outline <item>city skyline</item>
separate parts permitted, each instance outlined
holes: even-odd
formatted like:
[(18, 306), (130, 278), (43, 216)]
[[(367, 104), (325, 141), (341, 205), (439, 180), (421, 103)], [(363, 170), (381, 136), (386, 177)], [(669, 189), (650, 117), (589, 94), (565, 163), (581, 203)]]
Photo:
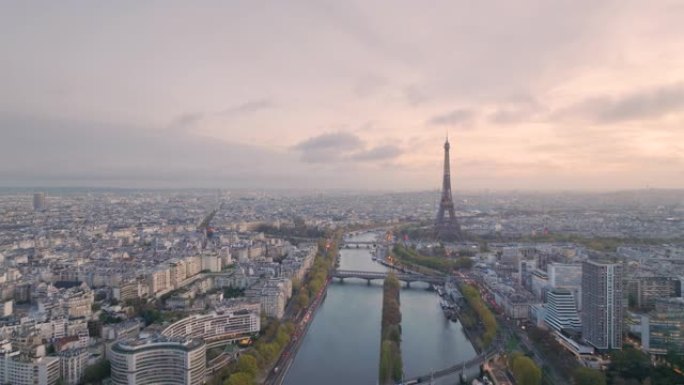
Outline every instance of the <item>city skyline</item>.
[(66, 4), (9, 2), (2, 4), (0, 44), (7, 58), (1, 66), (0, 115), (0, 179), (3, 186), (95, 186), (147, 188), (280, 188), (382, 190), (437, 190), (440, 186), (441, 145), (447, 130), (451, 132), (453, 190), (609, 190), (684, 187), (683, 113), (684, 101), (684, 56), (677, 48), (684, 34), (680, 19), (684, 6), (673, 2), (567, 2), (552, 5), (538, 1), (493, 4), (381, 2), (327, 3), (302, 1), (265, 7), (250, 3), (158, 3)]

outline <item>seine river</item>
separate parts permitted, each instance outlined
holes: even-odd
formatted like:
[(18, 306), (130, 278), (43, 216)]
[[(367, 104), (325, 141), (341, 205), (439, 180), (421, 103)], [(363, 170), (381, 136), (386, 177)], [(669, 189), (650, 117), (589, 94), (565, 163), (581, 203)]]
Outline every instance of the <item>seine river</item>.
[[(378, 375), (382, 294), (381, 281), (375, 281), (369, 286), (365, 280), (346, 279), (344, 283), (335, 281), (329, 286), (326, 299), (320, 307), (298, 353), (284, 381), (284, 385), (308, 385), (376, 384)], [(413, 283), (410, 288), (403, 289), (401, 293), (402, 328), (402, 348), (405, 376), (410, 377), (426, 374), (433, 370), (438, 370), (475, 356), (475, 351), (463, 333), (460, 324), (446, 320), (439, 305), (439, 298), (435, 292), (426, 290), (427, 286), (419, 283)], [(370, 251), (366, 249), (342, 249), (339, 269), (373, 271), (385, 271), (385, 267), (372, 261)], [(351, 240), (374, 240), (376, 235), (372, 233), (364, 233)], [(453, 378), (434, 382), (438, 384), (455, 384), (459, 379)]]

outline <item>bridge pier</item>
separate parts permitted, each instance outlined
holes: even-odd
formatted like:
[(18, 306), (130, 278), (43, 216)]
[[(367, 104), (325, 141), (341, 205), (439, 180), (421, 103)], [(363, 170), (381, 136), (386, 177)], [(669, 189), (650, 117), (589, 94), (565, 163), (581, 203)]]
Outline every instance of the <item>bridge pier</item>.
[(367, 279), (367, 286), (370, 286), (371, 284), (371, 279)]
[(411, 282), (410, 281), (406, 281), (406, 287), (409, 288), (411, 287)]

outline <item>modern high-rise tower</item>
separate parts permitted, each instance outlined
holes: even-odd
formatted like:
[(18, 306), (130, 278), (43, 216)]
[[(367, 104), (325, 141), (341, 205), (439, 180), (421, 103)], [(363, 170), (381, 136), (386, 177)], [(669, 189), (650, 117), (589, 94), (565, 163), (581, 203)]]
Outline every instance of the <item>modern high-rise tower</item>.
[(438, 211), (435, 224), (435, 230), (437, 238), (441, 240), (458, 240), (462, 238), (461, 228), (455, 215), (454, 205), (452, 196), (450, 172), (450, 144), (447, 137), (444, 146), (444, 168), (442, 192)]
[(623, 311), (623, 282), (622, 265), (618, 263), (605, 263), (589, 260), (582, 263), (582, 331), (583, 338), (597, 349), (601, 350), (622, 349)]

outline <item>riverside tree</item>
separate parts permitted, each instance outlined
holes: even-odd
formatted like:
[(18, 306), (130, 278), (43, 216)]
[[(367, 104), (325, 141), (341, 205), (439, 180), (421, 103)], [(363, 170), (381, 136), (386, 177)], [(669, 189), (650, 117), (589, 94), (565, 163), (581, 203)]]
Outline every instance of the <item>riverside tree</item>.
[(381, 353), (379, 373), (380, 384), (393, 384), (401, 380), (403, 372), (403, 368), (400, 345), (401, 341), (401, 332), (400, 291), (401, 287), (399, 282), (394, 273), (390, 272), (384, 282), (383, 289), (383, 300), (382, 315), (381, 336), (382, 336), (380, 353)]

